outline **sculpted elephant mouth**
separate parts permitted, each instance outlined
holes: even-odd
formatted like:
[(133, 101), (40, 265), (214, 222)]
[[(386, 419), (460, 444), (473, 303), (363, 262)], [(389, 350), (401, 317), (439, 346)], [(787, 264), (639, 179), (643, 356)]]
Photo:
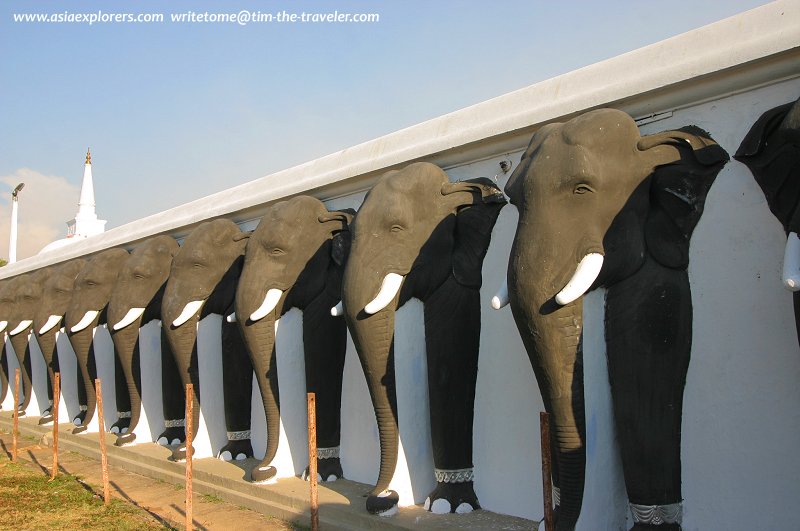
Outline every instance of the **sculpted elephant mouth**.
[(145, 311), (145, 307), (135, 307), (130, 309), (124, 317), (119, 321), (113, 325), (113, 330), (118, 331), (129, 326), (133, 323), (143, 315)]
[(81, 331), (88, 327), (95, 319), (98, 315), (100, 311), (94, 310), (88, 310), (84, 315), (80, 321), (71, 328), (71, 333), (76, 333)]
[(61, 322), (63, 316), (59, 315), (50, 315), (48, 319), (44, 325), (43, 325), (39, 331), (39, 334), (42, 335), (53, 329), (55, 327)]
[(9, 332), (9, 335), (12, 336), (16, 335), (22, 332), (28, 328), (33, 322), (32, 320), (22, 320), (14, 329)]
[(178, 328), (184, 324), (198, 313), (206, 301), (206, 299), (197, 300), (191, 301), (185, 305), (181, 313), (172, 323), (173, 328)]

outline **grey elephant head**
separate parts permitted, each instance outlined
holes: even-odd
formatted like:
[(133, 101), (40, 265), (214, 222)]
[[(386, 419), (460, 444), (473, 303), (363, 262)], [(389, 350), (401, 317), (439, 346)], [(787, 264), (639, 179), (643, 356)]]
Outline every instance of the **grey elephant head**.
[[(600, 286), (607, 286), (606, 333), (612, 391), (629, 496), (635, 504), (652, 497), (649, 489), (662, 489), (652, 505), (673, 504), (680, 495), (680, 408), (691, 341), (691, 299), (686, 271), (690, 236), (702, 213), (707, 192), (728, 156), (702, 129), (691, 127), (641, 137), (633, 119), (621, 111), (606, 109), (586, 113), (565, 123), (548, 124), (537, 131), (505, 189), (520, 214), (509, 263), (508, 283), (511, 308), (538, 381), (553, 427), (555, 451), (553, 481), (561, 490), (558, 529), (573, 529), (582, 505), (585, 459), (585, 430), (581, 349), (583, 293)], [(641, 395), (634, 373), (649, 379), (657, 356), (666, 361), (659, 382), (648, 396)], [(636, 447), (658, 468), (647, 481), (639, 463), (633, 463)], [(651, 442), (636, 425), (647, 426), (661, 442)], [(668, 412), (652, 410), (665, 401)], [(658, 418), (652, 425), (643, 410)], [(627, 356), (640, 357), (631, 363), (622, 360)], [(677, 458), (677, 492), (674, 472)]]
[[(252, 473), (253, 481), (266, 481), (278, 472), (270, 465), (278, 449), (280, 416), (274, 330), (276, 320), (293, 306), (304, 311), (304, 345), (307, 362), (306, 368), (310, 391), (321, 393), (318, 437), (321, 447), (339, 447), (339, 412), (346, 334), (345, 322), (330, 315), (330, 309), (340, 299), (341, 275), (349, 244), (348, 224), (352, 218), (352, 212), (329, 212), (322, 202), (309, 196), (299, 196), (270, 206), (248, 241), (243, 269), (236, 293), (236, 309), (237, 319), (247, 346), (262, 396), (267, 422), (267, 447), (265, 457)], [(322, 476), (341, 476), (340, 468)]]
[(124, 373), (131, 406), (131, 418), (120, 429), (119, 445), (131, 442), (135, 439), (134, 430), (138, 424), (141, 411), (141, 397), (139, 377), (134, 365), (138, 352), (139, 328), (155, 319), (160, 319), (163, 295), (173, 258), (180, 248), (175, 238), (165, 235), (159, 235), (151, 238), (138, 245), (131, 253), (118, 276), (107, 309), (107, 319), (112, 339)]
[(161, 314), (165, 333), (174, 356), (183, 384), (193, 383), (194, 392), (194, 405), (193, 432), (198, 430), (200, 385), (196, 362), (192, 365), (192, 358), (196, 353), (197, 325), (200, 319), (212, 313), (227, 315), (232, 312), (237, 280), (239, 276), (248, 234), (242, 232), (236, 224), (226, 219), (217, 219), (197, 226), (185, 240), (173, 260), (163, 298)]
[[(352, 247), (345, 271), (342, 288), (344, 315), (363, 367), (376, 415), (380, 436), (381, 462), (378, 480), (366, 503), (369, 512), (384, 512), (397, 503), (397, 493), (384, 493), (395, 470), (398, 446), (397, 417), (394, 370), (394, 318), (396, 309), (413, 296), (425, 303), (426, 341), (429, 357), (429, 377), (431, 392), (431, 420), (436, 469), (443, 474), (455, 469), (472, 469), (472, 419), (480, 325), (478, 290), (481, 285), (481, 268), (496, 218), (505, 202), (501, 192), (487, 178), (452, 183), (441, 169), (429, 163), (415, 163), (401, 170), (387, 172), (369, 192), (352, 225)], [(454, 511), (463, 501), (473, 508), (479, 508), (470, 477), (463, 494), (446, 493), (449, 487), (440, 485), (442, 493)], [(444, 427), (447, 417), (463, 419), (455, 431)], [(442, 394), (452, 393), (450, 403), (459, 402), (458, 411), (450, 411)], [(462, 387), (452, 387), (456, 379)], [(458, 362), (456, 351), (464, 356)], [(436, 491), (430, 498), (439, 498)]]
[(95, 388), (89, 372), (89, 359), (92, 347), (93, 329), (97, 326), (106, 322), (106, 309), (116, 282), (116, 278), (130, 255), (123, 249), (109, 249), (90, 258), (75, 279), (70, 303), (64, 318), (65, 327), (71, 344), (76, 355), (86, 395), (86, 413), (76, 431), (84, 431), (93, 417), (96, 400)]

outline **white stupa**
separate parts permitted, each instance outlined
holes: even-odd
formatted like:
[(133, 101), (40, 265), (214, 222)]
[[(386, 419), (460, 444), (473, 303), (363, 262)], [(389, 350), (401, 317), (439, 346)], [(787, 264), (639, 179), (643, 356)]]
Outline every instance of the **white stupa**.
[(81, 240), (104, 232), (107, 221), (99, 219), (95, 211), (96, 206), (93, 185), (93, 180), (90, 150), (87, 150), (82, 184), (77, 213), (74, 219), (67, 222), (68, 229), (66, 238), (54, 241), (43, 248), (40, 253), (62, 247)]

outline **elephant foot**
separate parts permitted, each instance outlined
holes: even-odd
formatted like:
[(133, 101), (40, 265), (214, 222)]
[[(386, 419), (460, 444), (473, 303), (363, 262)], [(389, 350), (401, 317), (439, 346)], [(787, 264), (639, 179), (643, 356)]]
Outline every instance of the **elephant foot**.
[(251, 471), (251, 482), (261, 484), (271, 483), (277, 480), (276, 479), (277, 470), (274, 466), (268, 465), (263, 466), (258, 466)]
[(681, 525), (676, 523), (652, 524), (636, 523), (631, 529), (631, 531), (682, 531)]
[(253, 457), (253, 451), (250, 439), (242, 439), (240, 440), (230, 440), (220, 451), (217, 456), (220, 460), (227, 461), (237, 460), (238, 461)]
[(184, 443), (185, 439), (185, 431), (183, 427), (168, 427), (157, 439), (157, 444), (164, 446), (170, 446)]
[(19, 408), (17, 411), (17, 416), (20, 417), (25, 417), (26, 413), (24, 409)]
[(118, 435), (114, 445), (118, 447), (121, 447), (133, 444), (137, 436), (132, 432), (128, 433)]
[(366, 508), (369, 513), (381, 516), (392, 516), (398, 512), (399, 494), (395, 491), (387, 489), (376, 495), (372, 494), (368, 495), (366, 502)]
[(436, 488), (430, 493), (425, 502), (424, 508), (436, 514), (443, 514), (454, 513), (465, 514), (481, 508), (474, 490), (472, 481), (457, 483), (438, 482)]
[(74, 417), (72, 422), (76, 426), (82, 426), (86, 417), (87, 413), (86, 406), (81, 406), (81, 410), (79, 414), (75, 417)]
[(113, 423), (109, 430), (110, 433), (124, 434), (128, 432), (130, 427), (131, 418), (130, 417), (130, 412), (128, 412), (126, 418), (121, 412), (117, 421)]
[[(339, 457), (319, 459), (317, 459), (317, 477), (318, 481), (329, 482), (335, 481), (343, 477), (343, 472)], [(305, 481), (309, 481), (310, 467), (306, 467), (302, 475), (302, 479)]]
[(52, 422), (53, 422), (54, 417), (50, 407), (43, 412), (38, 422), (38, 425), (43, 425), (48, 424)]
[(82, 434), (87, 433), (88, 427), (89, 426), (83, 425), (78, 425), (72, 430), (72, 434)]

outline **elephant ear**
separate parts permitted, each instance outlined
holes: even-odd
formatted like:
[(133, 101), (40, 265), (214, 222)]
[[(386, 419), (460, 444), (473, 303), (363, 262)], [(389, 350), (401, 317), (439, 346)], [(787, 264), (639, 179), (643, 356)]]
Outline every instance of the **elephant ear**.
[(677, 130), (669, 131), (643, 137), (638, 146), (640, 150), (656, 150), (655, 156), (660, 157), (650, 178), (650, 208), (645, 224), (645, 237), (648, 250), (655, 260), (664, 266), (676, 269), (685, 269), (689, 262), (689, 244), (692, 233), (702, 215), (707, 194), (718, 173), (729, 159), (727, 152), (718, 145), (706, 131), (694, 126), (688, 126)]
[(490, 242), (492, 230), (502, 207), (507, 203), (502, 191), (488, 178), (478, 178), (452, 183), (445, 183), (442, 189), (442, 194), (460, 198), (461, 202), (456, 215), (455, 240), (452, 267), (454, 277), (459, 284), (468, 287), (479, 289), (482, 283), (482, 265)]
[(345, 220), (341, 229), (333, 235), (331, 246), (331, 256), (335, 264), (340, 267), (343, 267), (349, 255), (351, 240), (351, 234), (349, 229), (349, 225), (356, 214), (355, 210), (351, 209), (343, 209), (336, 212), (343, 216)]
[(737, 150), (734, 158), (748, 167), (764, 194), (771, 211), (783, 226), (786, 232), (800, 232), (800, 164), (800, 100), (769, 109), (755, 122)]
[(233, 236), (233, 241), (239, 243), (240, 243), (240, 254), (243, 255), (245, 254), (247, 244), (251, 235), (252, 235), (254, 231), (249, 231), (238, 233)]

